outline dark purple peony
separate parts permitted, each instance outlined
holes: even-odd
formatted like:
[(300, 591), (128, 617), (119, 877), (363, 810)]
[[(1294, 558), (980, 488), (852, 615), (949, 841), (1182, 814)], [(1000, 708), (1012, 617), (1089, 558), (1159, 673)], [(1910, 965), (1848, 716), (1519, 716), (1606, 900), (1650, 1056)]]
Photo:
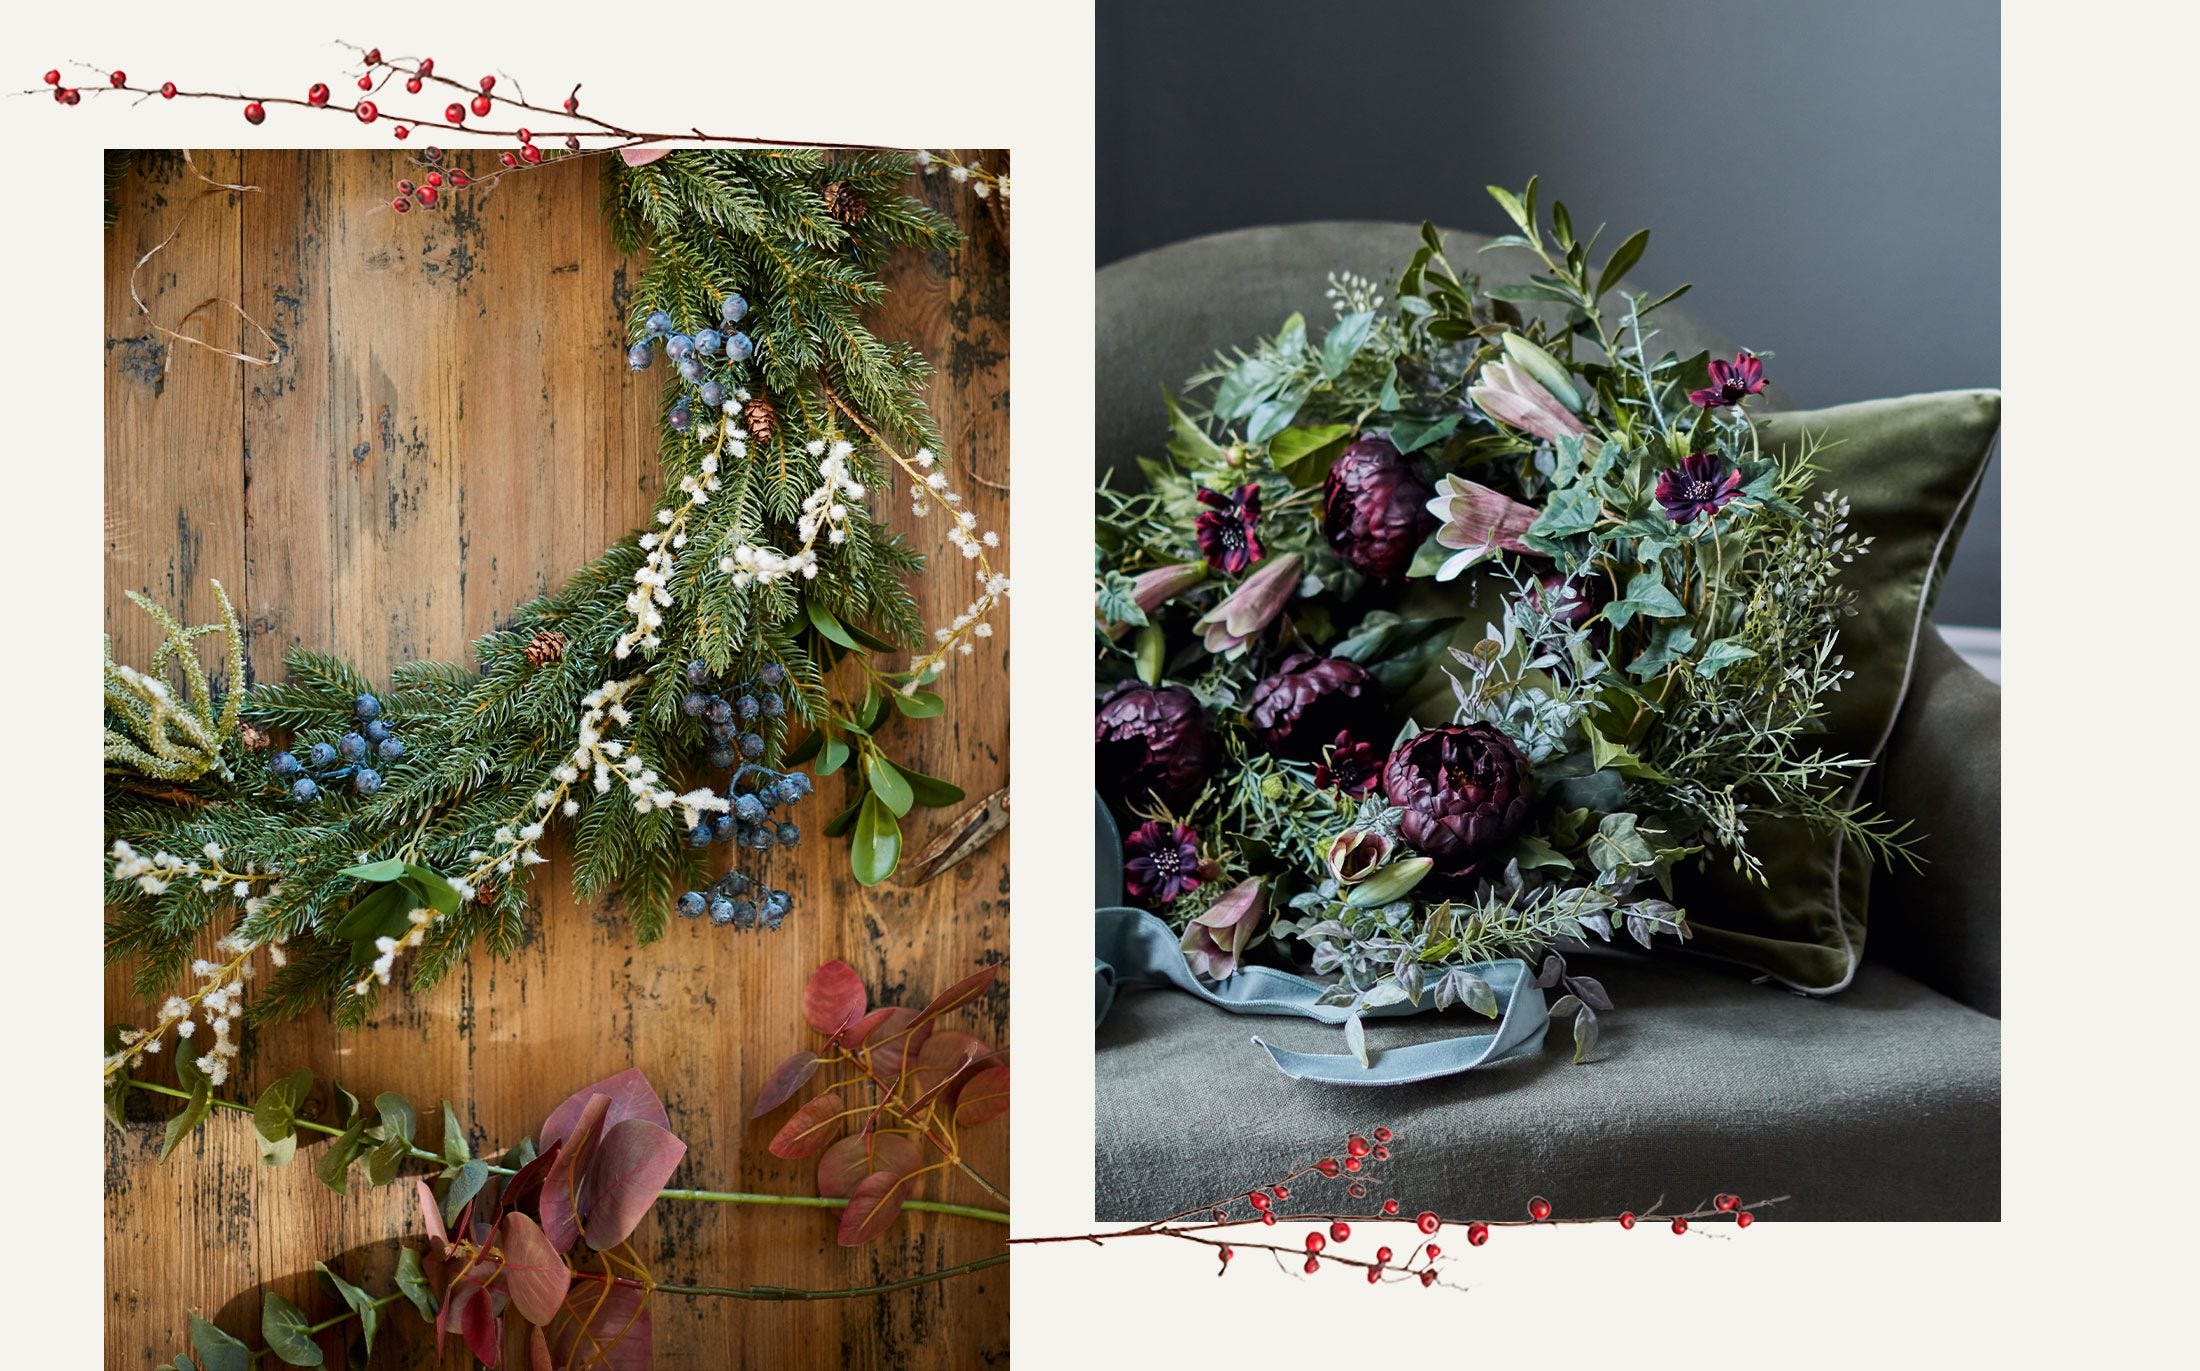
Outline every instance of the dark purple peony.
[(1340, 454), (1327, 477), (1324, 494), (1324, 532), (1347, 566), (1379, 580), (1396, 580), (1407, 570), (1422, 542), (1438, 527), (1427, 506), (1436, 493), (1386, 436), (1370, 435), (1357, 439)]
[(1150, 907), (1165, 906), (1202, 884), (1196, 832), (1187, 827), (1150, 820), (1134, 830), (1125, 840), (1125, 891), (1138, 904)]
[(1299, 652), (1285, 659), (1273, 672), (1255, 685), (1248, 699), (1247, 716), (1258, 737), (1272, 752), (1299, 761), (1313, 761), (1340, 731), (1373, 735), (1384, 734), (1380, 686), (1364, 667), (1345, 659)]
[(1711, 387), (1690, 392), (1691, 402), (1704, 409), (1740, 405), (1747, 396), (1762, 392), (1765, 386), (1761, 361), (1753, 354), (1742, 350), (1731, 363), (1715, 358), (1709, 364)]
[(1243, 572), (1265, 554), (1257, 533), (1262, 501), (1258, 484), (1245, 484), (1232, 496), (1202, 487), (1196, 496), (1204, 508), (1195, 519), (1195, 538), (1208, 565), (1215, 570), (1232, 576)]
[(1219, 744), (1195, 695), (1181, 684), (1155, 688), (1132, 680), (1118, 686), (1100, 702), (1096, 715), (1096, 776), (1100, 792), (1114, 804), (1182, 806), (1196, 796), (1218, 760)]
[(1694, 453), (1684, 458), (1680, 466), (1663, 472), (1656, 483), (1655, 496), (1671, 521), (1682, 524), (1691, 522), (1700, 516), (1714, 514), (1739, 495), (1742, 481), (1739, 470), (1722, 457), (1709, 453)]
[(1487, 724), (1443, 725), (1418, 733), (1393, 751), (1384, 765), (1382, 783), (1388, 801), (1403, 810), (1397, 831), (1406, 844), (1436, 863), (1434, 874), (1444, 878), (1464, 877), (1503, 848), (1520, 829), (1528, 814), (1531, 779), (1526, 759), (1505, 735)]
[(1349, 731), (1339, 731), (1315, 767), (1315, 783), (1322, 788), (1336, 787), (1354, 796), (1364, 796), (1371, 792), (1380, 778), (1386, 755), (1372, 743), (1359, 740)]

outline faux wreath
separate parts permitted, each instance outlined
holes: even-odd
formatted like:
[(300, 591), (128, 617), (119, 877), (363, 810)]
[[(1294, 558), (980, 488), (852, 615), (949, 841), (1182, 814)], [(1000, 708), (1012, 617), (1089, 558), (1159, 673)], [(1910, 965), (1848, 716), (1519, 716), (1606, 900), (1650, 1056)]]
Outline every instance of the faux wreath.
[(1266, 941), (1333, 980), (1322, 1000), (1347, 1008), (1347, 1040), (1366, 1063), (1362, 1011), (1405, 1004), (1499, 1012), (1486, 963), (1537, 961), (1584, 1058), (1611, 1001), (1597, 978), (1568, 973), (1562, 951), (1623, 935), (1644, 946), (1689, 935), (1669, 882), (1676, 863), (1718, 860), (1761, 880), (1750, 826), (1775, 816), (1842, 831), (1880, 859), (1904, 853), (1898, 828), (1845, 800), (1866, 760), (1822, 749), (1813, 739), (1825, 700), (1846, 679), (1838, 628), (1851, 599), (1837, 573), (1868, 548), (1836, 492), (1814, 493), (1813, 450), (1766, 454), (1748, 410), (1769, 352), (1718, 359), (1661, 352), (1648, 319), (1667, 302), (1619, 289), (1649, 241), (1636, 232), (1596, 267), (1563, 202), (1543, 221), (1533, 180), (1522, 193), (1490, 188), (1519, 230), (1489, 246), (1534, 253), (1540, 268), (1524, 283), (1487, 287), (1448, 258), (1432, 226), (1387, 303), (1369, 281), (1333, 275), (1334, 322), (1317, 342), (1302, 319), (1192, 378), (1184, 405), (1171, 400), (1167, 457), (1142, 461), (1143, 489), (1101, 488), (1096, 774), (1104, 797), (1127, 819), (1124, 883), (1130, 899), (1171, 921), (1193, 972), (1223, 981)]
[[(900, 819), (913, 807), (957, 804), (962, 791), (892, 760), (890, 721), (941, 716), (946, 702), (930, 687), (953, 657), (973, 651), (1009, 587), (989, 555), (999, 545), (952, 489), (921, 391), (930, 369), (913, 348), (874, 337), (862, 315), (881, 295), (875, 267), (889, 251), (952, 247), (955, 228), (907, 193), (909, 157), (881, 152), (677, 150), (640, 165), (605, 157), (605, 206), (617, 248), (649, 257), (631, 301), (632, 350), (606, 364), (670, 371), (662, 433), (667, 489), (652, 526), (620, 542), (474, 645), (475, 665), (403, 663), (385, 687), (330, 654), (293, 649), (283, 682), (247, 684), (237, 614), (217, 585), (222, 623), (187, 627), (139, 596), (167, 638), (145, 670), (106, 662), (107, 956), (137, 960), (136, 989), (157, 996), (189, 966), (196, 988), (168, 997), (153, 1025), (110, 1032), (109, 1077), (178, 1036), (217, 1085), (234, 1057), (245, 983), (262, 954), (278, 968), (254, 997), (253, 1017), (288, 1016), (321, 1001), (355, 1024), (404, 960), (415, 989), (432, 985), (480, 941), (504, 954), (523, 938), (531, 874), (550, 829), (568, 826), (581, 899), (617, 887), (637, 938), (658, 938), (673, 913), (738, 927), (777, 929), (793, 900), (770, 883), (769, 854), (802, 838), (790, 811), (823, 775), (848, 774), (852, 800), (822, 828), (848, 843), (852, 873), (866, 886), (886, 879), (901, 857)], [(893, 483), (943, 530), (972, 585), (967, 609), (927, 636), (908, 586), (928, 559), (878, 519), (873, 503)], [(452, 195), (505, 173), (471, 175), (431, 148), (410, 204), (435, 185)], [(194, 643), (210, 633), (228, 636), (227, 673), (210, 679)], [(714, 881), (703, 865), (714, 843), (740, 853)], [(221, 931), (218, 960), (192, 957), (209, 929)], [(898, 669), (879, 658), (923, 647)]]

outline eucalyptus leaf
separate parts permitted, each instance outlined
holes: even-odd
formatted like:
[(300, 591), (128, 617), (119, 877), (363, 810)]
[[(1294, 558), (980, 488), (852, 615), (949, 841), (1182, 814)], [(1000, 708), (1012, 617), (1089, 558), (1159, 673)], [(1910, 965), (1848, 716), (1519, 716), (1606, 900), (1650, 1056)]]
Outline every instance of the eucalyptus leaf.
[(324, 1356), (309, 1331), (310, 1326), (304, 1314), (296, 1306), (273, 1291), (265, 1291), (262, 1297), (262, 1337), (269, 1350), (285, 1364), (292, 1366), (320, 1366)]
[(340, 1277), (323, 1262), (316, 1262), (316, 1267), (359, 1318), (365, 1350), (371, 1355), (374, 1340), (378, 1326), (379, 1308), (375, 1300), (364, 1291)]
[(465, 1162), (450, 1180), (440, 1204), (440, 1211), (447, 1226), (454, 1224), (467, 1203), (476, 1197), (483, 1189), (490, 1175), (486, 1163), (476, 1159)]
[(189, 1317), (189, 1337), (200, 1364), (207, 1371), (250, 1371), (254, 1359), (248, 1346), (194, 1312)]
[(438, 1312), (435, 1296), (427, 1280), (418, 1252), (413, 1247), (400, 1245), (395, 1274), (395, 1284), (424, 1320), (434, 1322)]

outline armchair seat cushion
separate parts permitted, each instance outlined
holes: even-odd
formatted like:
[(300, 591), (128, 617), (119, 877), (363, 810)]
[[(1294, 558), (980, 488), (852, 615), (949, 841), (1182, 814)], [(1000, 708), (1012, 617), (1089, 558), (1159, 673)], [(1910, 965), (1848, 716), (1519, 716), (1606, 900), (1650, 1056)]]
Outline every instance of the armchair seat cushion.
[[(1807, 998), (1700, 964), (1634, 956), (1605, 981), (1625, 991), (1590, 1062), (1574, 1066), (1565, 1043), (1500, 1067), (1426, 1085), (1375, 1090), (1307, 1085), (1274, 1072), (1250, 1036), (1306, 1051), (1340, 1051), (1337, 1030), (1298, 1020), (1233, 1016), (1177, 992), (1123, 993), (1097, 1033), (1096, 1217), (1105, 1222), (1153, 1219), (1251, 1189), (1343, 1147), (1347, 1134), (1384, 1124), (1397, 1132), (1393, 1158), (1375, 1169), (1369, 1205), (1386, 1196), (1455, 1216), (1513, 1216), (1537, 1193), (1568, 1215), (1610, 1215), (1649, 1208), (1661, 1189), (1669, 1207), (1692, 1207), (1723, 1190), (1754, 1200), (1788, 1194), (1775, 1217), (1820, 1220), (1999, 1219), (2000, 1023), (1884, 966), (1867, 963), (1841, 997)], [(1370, 1029), (1376, 1049), (1437, 1035), (1433, 1016)]]

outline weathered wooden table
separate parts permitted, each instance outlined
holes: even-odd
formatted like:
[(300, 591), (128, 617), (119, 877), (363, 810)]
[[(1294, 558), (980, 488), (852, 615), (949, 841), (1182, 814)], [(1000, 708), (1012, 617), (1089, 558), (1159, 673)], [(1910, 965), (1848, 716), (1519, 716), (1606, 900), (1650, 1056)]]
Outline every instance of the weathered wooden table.
[[(209, 577), (228, 587), (248, 628), (251, 668), (265, 678), (296, 643), (332, 648), (377, 675), (410, 658), (457, 659), (504, 615), (649, 518), (660, 491), (655, 420), (662, 374), (632, 377), (621, 361), (624, 294), (638, 267), (610, 247), (593, 159), (531, 171), (430, 213), (389, 211), (394, 181), (420, 172), (395, 152), (197, 154), (208, 176), (260, 189), (213, 196), (178, 156), (142, 155), (116, 192), (120, 219), (107, 230), (107, 607), (119, 661), (146, 661), (157, 635), (121, 593), (134, 588), (202, 623), (216, 618)], [(751, 1124), (745, 1107), (767, 1070), (807, 1039), (799, 1026), (798, 993), (814, 966), (839, 955), (891, 1001), (915, 1004), (1009, 948), (1006, 841), (921, 888), (862, 890), (847, 873), (843, 846), (817, 836), (798, 849), (797, 914), (778, 935), (746, 935), (679, 920), (659, 943), (637, 946), (614, 904), (576, 906), (562, 849), (552, 846), (532, 938), (510, 961), (482, 952), (427, 995), (388, 994), (366, 1028), (340, 1032), (321, 1014), (254, 1032), (229, 1095), (249, 1099), (276, 1076), (304, 1065), (361, 1093), (397, 1089), (428, 1110), (447, 1097), (476, 1139), (516, 1140), (573, 1088), (633, 1065), (653, 1078), (691, 1149), (674, 1184), (810, 1194), (809, 1168), (765, 1152), (779, 1118)], [(409, 1185), (331, 1194), (313, 1178), (311, 1145), (286, 1169), (261, 1169), (248, 1118), (219, 1112), (163, 1164), (151, 1112), (123, 1138), (109, 1132), (107, 1197), (108, 1365), (150, 1367), (186, 1348), (187, 1309), (258, 1343), (259, 1287), (266, 1283), (320, 1318), (338, 1307), (312, 1270), (318, 1258), (378, 1293), (390, 1289), (396, 1236), (420, 1233)], [(1006, 1267), (881, 1298), (798, 1303), (658, 1298), (657, 1367), (966, 1367), (1007, 1358)], [(969, 236), (957, 252), (896, 259), (876, 333), (916, 344), (939, 368), (930, 395), (964, 488), (987, 527), (1006, 527), (1008, 356), (1006, 243), (967, 189), (936, 175), (918, 184)], [(665, 1202), (636, 1243), (661, 1281), (825, 1287), (865, 1285), (1002, 1251), (1002, 1229), (958, 1218), (914, 1214), (866, 1250), (835, 1245), (835, 1212)], [(950, 672), (948, 719), (903, 726), (911, 763), (981, 796), (1007, 782), (1006, 632)], [(187, 215), (179, 236), (140, 272), (140, 293), (163, 324), (211, 297), (234, 298), (283, 345), (280, 364), (263, 369), (161, 341), (134, 311), (130, 268)], [(459, 1349), (437, 1364), (431, 1335), (400, 1305), (378, 1341), (376, 1366), (468, 1365)], [(958, 557), (918, 590), (929, 623), (945, 622), (970, 598)], [(1006, 1123), (972, 1131), (973, 1166), (1007, 1190)], [(963, 1026), (997, 1044), (1006, 1033), (1005, 976)], [(109, 1021), (149, 1018), (119, 967), (108, 973)], [(249, 352), (254, 337), (221, 305), (198, 316), (216, 340)], [(927, 1197), (993, 1203), (958, 1175), (928, 1180)], [(836, 780), (797, 812), (814, 833), (839, 806)], [(910, 519), (905, 499), (877, 502), (925, 547), (938, 533)], [(914, 852), (949, 815), (916, 810), (907, 839)]]

